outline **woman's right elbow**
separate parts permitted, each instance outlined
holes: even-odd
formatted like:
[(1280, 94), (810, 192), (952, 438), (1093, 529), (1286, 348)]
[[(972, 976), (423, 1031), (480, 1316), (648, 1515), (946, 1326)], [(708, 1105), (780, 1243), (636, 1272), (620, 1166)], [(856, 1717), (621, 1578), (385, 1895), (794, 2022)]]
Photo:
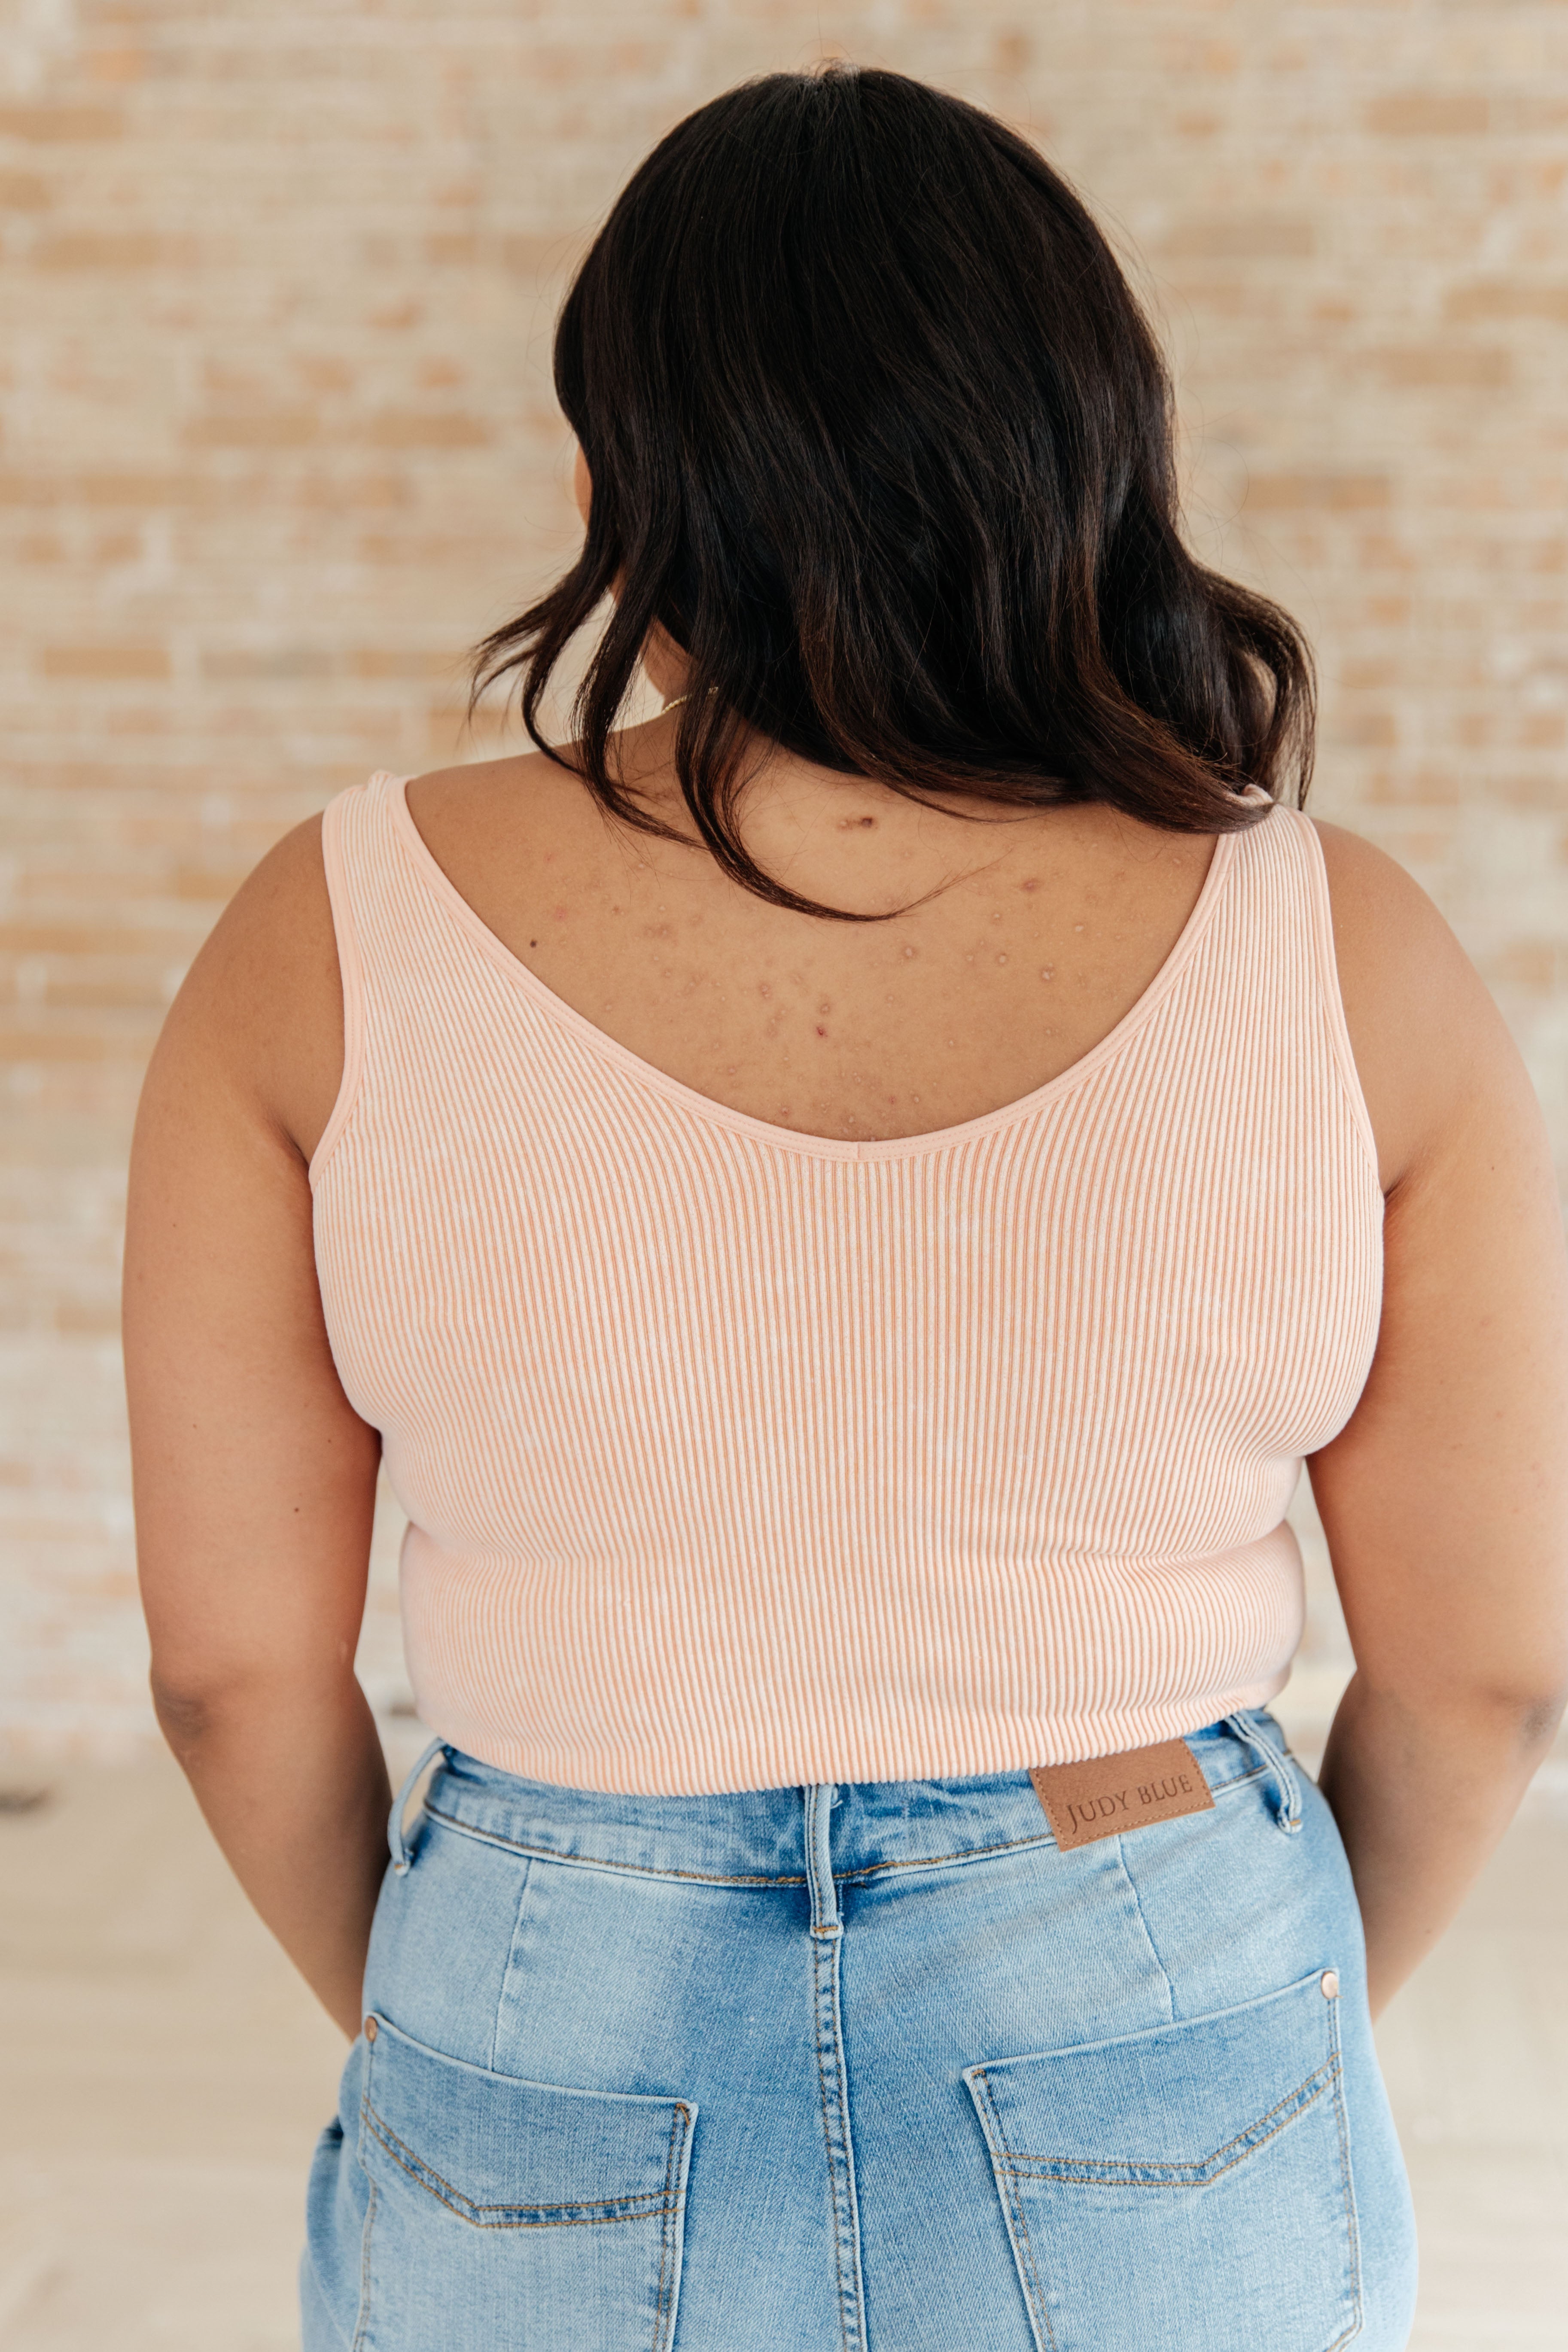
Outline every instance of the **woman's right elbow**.
[(177, 1757), (184, 1757), (200, 1748), (244, 1712), (247, 1697), (250, 1695), (247, 1679), (226, 1669), (197, 1670), (170, 1666), (154, 1657), (149, 1679), (154, 1715), (167, 1743)]

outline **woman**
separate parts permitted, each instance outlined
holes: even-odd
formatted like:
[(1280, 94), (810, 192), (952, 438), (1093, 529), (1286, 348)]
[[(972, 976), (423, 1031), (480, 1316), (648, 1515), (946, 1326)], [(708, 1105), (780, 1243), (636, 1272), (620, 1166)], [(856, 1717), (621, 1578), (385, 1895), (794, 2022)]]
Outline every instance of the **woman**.
[[(575, 279), (555, 348), (587, 536), (566, 578), (480, 652), (479, 682), (521, 669), (533, 754), (351, 790), (265, 858), (196, 960), (153, 1061), (134, 1150), (126, 1311), (142, 1556), (159, 1717), (241, 1883), (353, 2044), (311, 2175), (302, 2294), (307, 2352), (1197, 2352), (1402, 2346), (1413, 2309), (1411, 2211), (1370, 2024), (1450, 1917), (1549, 1742), (1564, 1698), (1568, 1284), (1541, 1118), (1498, 1013), (1431, 904), (1385, 857), (1301, 814), (1311, 730), (1308, 657), (1282, 613), (1194, 564), (1176, 534), (1168, 386), (1150, 332), (1089, 216), (1035, 152), (989, 117), (900, 76), (838, 69), (742, 87), (681, 122), (630, 181)], [(411, 1681), (441, 1762), (411, 1824), (353, 1672), (378, 1465), (409, 1513), (402, 1585)], [(1284, 1511), (1307, 1458), (1359, 1661), (1314, 1787), (1268, 1713), (1300, 1634), (1300, 1565)], [(544, 742), (539, 699), (562, 653), (612, 599), (566, 752)], [(665, 709), (624, 724), (639, 664)]]

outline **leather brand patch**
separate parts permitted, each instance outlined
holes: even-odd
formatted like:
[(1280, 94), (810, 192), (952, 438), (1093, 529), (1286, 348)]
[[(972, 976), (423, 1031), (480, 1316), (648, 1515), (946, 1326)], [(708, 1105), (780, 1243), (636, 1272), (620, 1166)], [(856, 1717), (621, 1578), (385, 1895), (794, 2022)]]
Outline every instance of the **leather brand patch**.
[(1176, 1739), (1087, 1761), (1031, 1768), (1029, 1776), (1059, 1848), (1068, 1850), (1104, 1837), (1214, 1808), (1214, 1800), (1203, 1773), (1185, 1740)]

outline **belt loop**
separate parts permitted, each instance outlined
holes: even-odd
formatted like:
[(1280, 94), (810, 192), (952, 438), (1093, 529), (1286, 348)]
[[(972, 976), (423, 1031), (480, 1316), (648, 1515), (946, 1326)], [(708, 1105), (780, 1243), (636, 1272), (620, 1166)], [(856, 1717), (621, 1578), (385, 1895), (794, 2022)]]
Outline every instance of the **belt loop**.
[(388, 1843), (394, 1872), (398, 1875), (406, 1874), (412, 1866), (412, 1856), (408, 1853), (405, 1840), (403, 1823), (405, 1806), (415, 1785), (433, 1757), (447, 1748), (447, 1743), (437, 1737), (427, 1745), (406, 1777), (394, 1801), (388, 1822)]
[(1245, 1714), (1237, 1713), (1226, 1717), (1225, 1722), (1241, 1740), (1267, 1760), (1278, 1788), (1279, 1801), (1275, 1808), (1276, 1825), (1288, 1835), (1299, 1832), (1301, 1826), (1300, 1790), (1297, 1775), (1286, 1752), (1252, 1724)]
[(814, 1937), (837, 1937), (841, 1931), (831, 1862), (830, 1841), (831, 1811), (835, 1800), (835, 1784), (810, 1784), (805, 1790), (805, 1833), (808, 1879), (811, 1899), (811, 1931)]

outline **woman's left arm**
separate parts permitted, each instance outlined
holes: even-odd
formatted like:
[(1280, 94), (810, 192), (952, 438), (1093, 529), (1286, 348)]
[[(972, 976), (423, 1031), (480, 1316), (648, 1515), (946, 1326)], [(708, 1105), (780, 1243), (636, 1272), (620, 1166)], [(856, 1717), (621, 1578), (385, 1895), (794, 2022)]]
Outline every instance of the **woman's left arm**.
[(380, 1440), (344, 1396), (328, 1345), (314, 1260), (308, 1156), (329, 1115), (342, 1066), (342, 997), (317, 821), (282, 841), (247, 882), (200, 953), (170, 1013), (144, 1087), (132, 1151), (124, 1278), (124, 1330), (141, 1582), (153, 1650), (152, 1685), (158, 1718), (217, 1840), (252, 1902), (345, 2033), (356, 2032), (370, 1926), (386, 1859), (387, 1776), (374, 1717), (353, 1671), (365, 1592)]
[(1357, 1664), (1327, 1739), (1319, 1784), (1338, 1821), (1363, 1912), (1373, 2015), (1437, 1940), (1508, 1823), (1552, 1738), (1568, 1689), (1568, 1255), (1545, 1127), (1522, 1063), (1497, 1009), (1437, 910), (1405, 873), (1364, 841), (1322, 827), (1346, 1020), (1377, 1142), (1385, 1193), (1384, 1311), (1375, 1358), (1355, 1412), (1309, 1465)]

